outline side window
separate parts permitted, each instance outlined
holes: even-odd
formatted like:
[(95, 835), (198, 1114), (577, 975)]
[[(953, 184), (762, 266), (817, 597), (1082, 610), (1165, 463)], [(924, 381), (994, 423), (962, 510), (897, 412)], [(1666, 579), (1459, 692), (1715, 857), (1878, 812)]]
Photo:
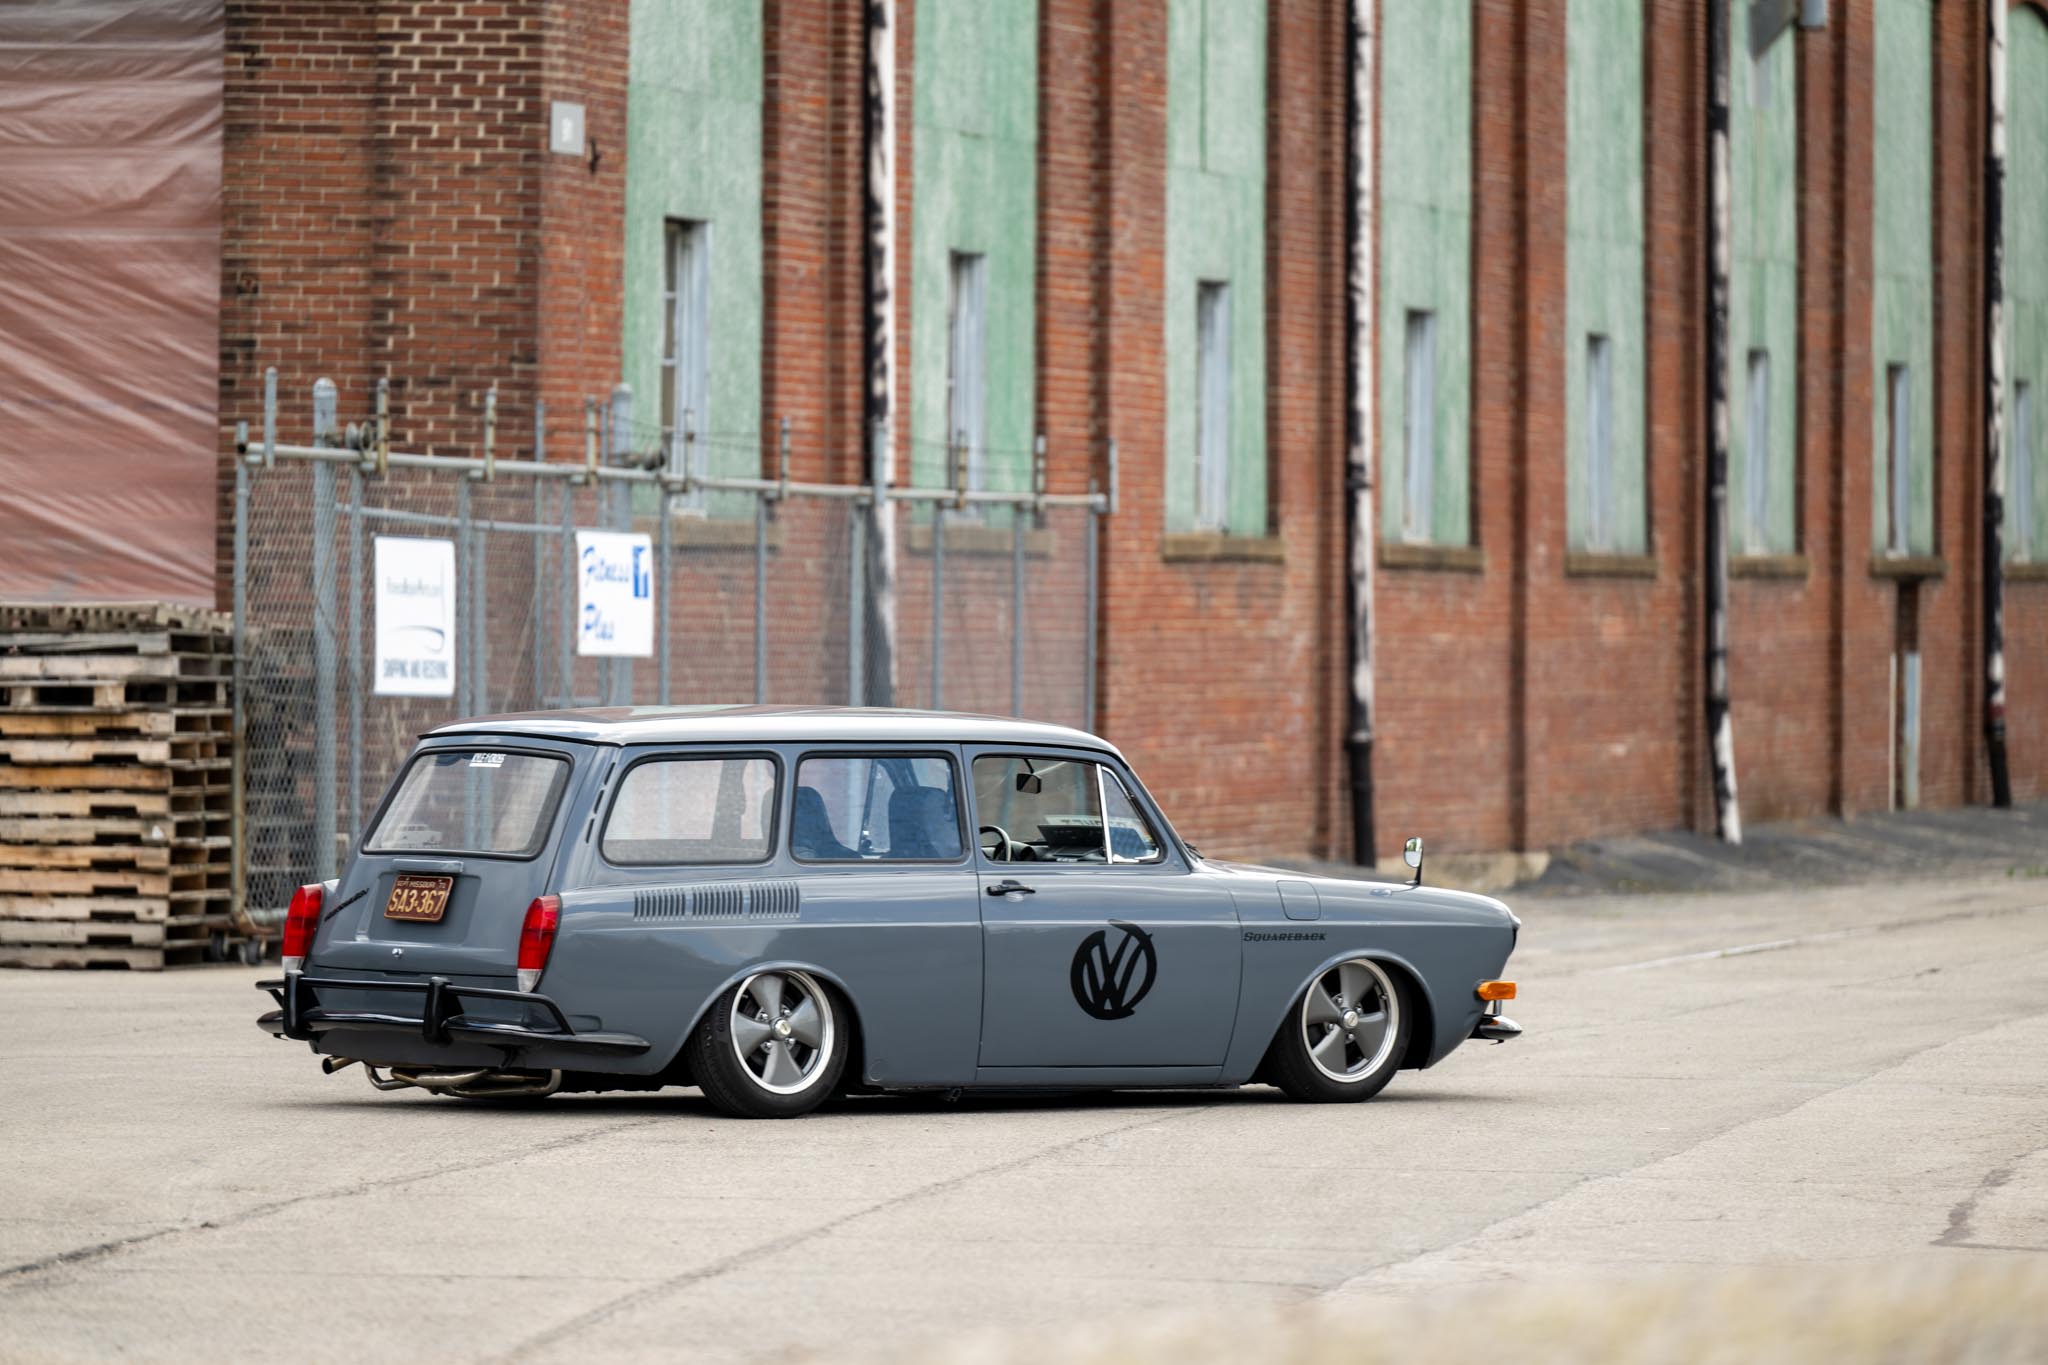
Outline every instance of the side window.
[(771, 850), (776, 806), (776, 764), (764, 755), (726, 758), (657, 759), (641, 762), (629, 769), (612, 804), (600, 845), (603, 857), (614, 864), (716, 864), (764, 862)]
[(1162, 849), (1149, 824), (1116, 775), (1105, 767), (1101, 772), (1111, 862), (1117, 863), (1158, 861), (1162, 856)]
[(790, 836), (792, 853), (801, 861), (951, 861), (964, 852), (953, 765), (944, 757), (916, 755), (848, 756), (808, 756), (798, 764)]

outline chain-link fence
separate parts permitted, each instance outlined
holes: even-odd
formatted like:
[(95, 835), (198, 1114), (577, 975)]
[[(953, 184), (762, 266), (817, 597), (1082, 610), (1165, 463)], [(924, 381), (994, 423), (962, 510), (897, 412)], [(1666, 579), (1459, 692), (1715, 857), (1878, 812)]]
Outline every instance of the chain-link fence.
[[(481, 457), (457, 459), (389, 452), (381, 416), (359, 430), (336, 427), (331, 387), (316, 390), (313, 445), (280, 442), (272, 381), (261, 440), (244, 439), (236, 471), (234, 572), (240, 895), (254, 915), (279, 912), (298, 884), (333, 875), (416, 734), (462, 716), (570, 706), (755, 702), (916, 706), (1092, 724), (1098, 528), (1110, 495), (1045, 495), (1041, 452), (1029, 491), (888, 488), (791, 482), (787, 427), (766, 453), (781, 477), (713, 478), (697, 473), (702, 446), (679, 450), (664, 432), (634, 450), (636, 430), (616, 400), (604, 424), (586, 409), (583, 462), (494, 459), (495, 403), (488, 409)], [(452, 637), (428, 650), (448, 661), (433, 695), (408, 695), (403, 665), (379, 664), (378, 613), (394, 604), (378, 587), (379, 542), (430, 542), (452, 561)], [(649, 656), (607, 657), (582, 652), (578, 534), (600, 530), (646, 535), (654, 636)], [(544, 413), (536, 422), (535, 448), (548, 443)], [(749, 464), (763, 464), (760, 443), (748, 443)]]

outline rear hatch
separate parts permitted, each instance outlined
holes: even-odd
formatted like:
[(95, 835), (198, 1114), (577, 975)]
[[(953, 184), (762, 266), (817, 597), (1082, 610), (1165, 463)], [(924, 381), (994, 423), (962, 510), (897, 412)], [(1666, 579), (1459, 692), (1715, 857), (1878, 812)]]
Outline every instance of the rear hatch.
[(460, 743), (431, 743), (415, 752), (398, 778), (328, 905), (327, 918), (313, 947), (313, 967), (406, 979), (439, 974), (469, 985), (513, 986), (521, 924), (529, 902), (546, 892), (578, 767), (589, 751), (578, 746), (464, 736)]

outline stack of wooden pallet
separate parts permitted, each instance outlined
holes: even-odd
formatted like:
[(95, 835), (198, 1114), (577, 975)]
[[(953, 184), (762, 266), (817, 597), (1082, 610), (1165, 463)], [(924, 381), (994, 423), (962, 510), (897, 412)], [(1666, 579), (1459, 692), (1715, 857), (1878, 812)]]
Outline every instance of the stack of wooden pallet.
[(223, 956), (239, 938), (233, 918), (231, 628), (223, 613), (149, 604), (0, 605), (0, 966), (152, 967)]

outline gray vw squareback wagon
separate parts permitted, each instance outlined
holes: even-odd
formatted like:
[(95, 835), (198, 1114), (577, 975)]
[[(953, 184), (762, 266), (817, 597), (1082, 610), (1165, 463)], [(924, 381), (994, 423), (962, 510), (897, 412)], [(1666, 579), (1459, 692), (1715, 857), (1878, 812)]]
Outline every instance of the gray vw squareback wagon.
[(890, 710), (736, 706), (563, 711), (468, 720), (427, 733), (404, 765), (340, 879), (300, 889), (287, 916), (283, 979), (259, 983), (278, 1003), (258, 1021), (270, 1034), (308, 1042), (330, 1073), (360, 1062), (374, 1086), (481, 1098), (695, 1084), (723, 1112), (760, 1118), (801, 1115), (847, 1087), (890, 1091), (1274, 1084), (1299, 1100), (1362, 1100), (1378, 1092), (1398, 1069), (1431, 1066), (1469, 1037), (1505, 1041), (1521, 1031), (1499, 1013), (1520, 921), (1494, 899), (1421, 887), (1419, 840), (1409, 843), (1413, 883), (1355, 882), (1209, 861), (1179, 838), (1113, 746), (1075, 729), (1005, 719)]

